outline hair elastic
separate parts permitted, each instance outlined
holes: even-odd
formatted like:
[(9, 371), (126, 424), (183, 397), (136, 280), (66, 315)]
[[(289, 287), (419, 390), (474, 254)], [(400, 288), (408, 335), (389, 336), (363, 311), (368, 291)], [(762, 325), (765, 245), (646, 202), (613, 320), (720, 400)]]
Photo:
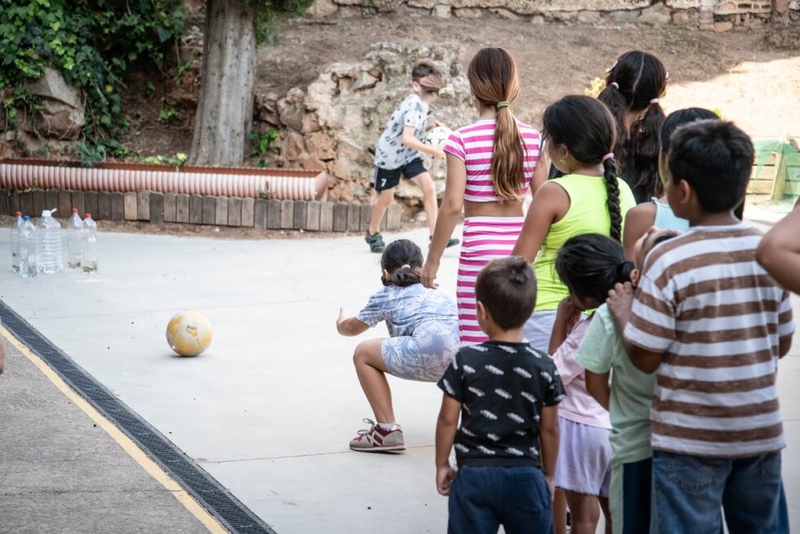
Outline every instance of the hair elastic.
[(408, 264), (404, 264), (398, 269), (402, 269), (406, 268), (410, 269), (412, 267)]
[(617, 82), (612, 82), (610, 85), (616, 89), (619, 90), (619, 86)]
[(609, 152), (602, 157), (601, 162), (605, 162), (607, 160), (612, 159), (614, 158), (614, 154), (613, 152)]
[(510, 105), (508, 101), (501, 101), (496, 104), (496, 109), (506, 108)]
[(650, 100), (649, 104), (655, 104), (659, 103), (660, 99), (658, 98), (652, 98), (654, 99)]

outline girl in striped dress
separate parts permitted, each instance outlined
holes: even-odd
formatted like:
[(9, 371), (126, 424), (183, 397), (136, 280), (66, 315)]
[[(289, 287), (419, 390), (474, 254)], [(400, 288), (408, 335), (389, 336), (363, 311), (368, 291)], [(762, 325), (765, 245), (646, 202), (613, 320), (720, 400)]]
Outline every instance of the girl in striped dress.
[(547, 165), (538, 165), (542, 135), (531, 126), (516, 121), (509, 107), (520, 91), (515, 61), (507, 51), (501, 48), (484, 48), (478, 52), (469, 65), (468, 74), (474, 104), (479, 117), (477, 122), (453, 132), (443, 148), (447, 158), (447, 178), (444, 196), (427, 258), (422, 270), (421, 283), (434, 289), (441, 256), (463, 210), (465, 214), (464, 227), (457, 282), (457, 302), (459, 314), (459, 332), (461, 344), (476, 344), (488, 339), (478, 326), (474, 288), (479, 271), (493, 259), (510, 255), (523, 224), (523, 197), (529, 188), (534, 189), (547, 179)]

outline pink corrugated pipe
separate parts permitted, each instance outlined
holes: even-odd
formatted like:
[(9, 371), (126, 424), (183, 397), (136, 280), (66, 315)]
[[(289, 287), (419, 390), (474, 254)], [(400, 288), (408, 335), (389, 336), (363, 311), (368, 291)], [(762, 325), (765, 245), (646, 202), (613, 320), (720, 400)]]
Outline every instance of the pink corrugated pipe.
[(32, 188), (92, 191), (103, 192), (130, 192), (147, 191), (182, 194), (260, 198), (264, 191), (270, 191), (270, 198), (281, 200), (327, 200), (328, 176), (325, 171), (308, 171), (298, 170), (185, 166), (179, 167), (156, 165), (117, 163), (99, 164), (97, 168), (84, 168), (73, 162), (58, 162), (42, 160), (2, 159), (0, 163), (0, 188), (7, 190), (24, 190)]

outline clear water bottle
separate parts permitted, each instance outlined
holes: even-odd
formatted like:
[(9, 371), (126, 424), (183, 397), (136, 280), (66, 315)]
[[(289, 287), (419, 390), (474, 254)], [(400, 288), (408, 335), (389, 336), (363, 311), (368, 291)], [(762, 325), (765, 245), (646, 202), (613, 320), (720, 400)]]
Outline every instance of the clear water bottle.
[(51, 214), (57, 210), (44, 210), (37, 226), (38, 247), (37, 252), (39, 267), (39, 272), (45, 274), (53, 274), (63, 272), (63, 248), (61, 230), (61, 224)]
[(90, 213), (86, 213), (83, 223), (83, 240), (81, 266), (82, 271), (86, 274), (92, 274), (96, 272), (98, 267), (97, 248), (97, 226)]
[(15, 218), (11, 225), (11, 247), (12, 259), (11, 264), (13, 273), (19, 273), (20, 271), (21, 258), (20, 249), (20, 236), (22, 227), (24, 222), (22, 216), (22, 212), (16, 212)]
[(77, 208), (73, 208), (71, 216), (67, 224), (67, 266), (70, 268), (80, 268), (82, 259), (82, 246), (83, 222), (78, 212)]
[(20, 256), (21, 260), (18, 274), (24, 278), (35, 277), (38, 272), (38, 265), (36, 252), (38, 244), (36, 229), (31, 221), (29, 216), (25, 215), (23, 219), (23, 224), (20, 231)]

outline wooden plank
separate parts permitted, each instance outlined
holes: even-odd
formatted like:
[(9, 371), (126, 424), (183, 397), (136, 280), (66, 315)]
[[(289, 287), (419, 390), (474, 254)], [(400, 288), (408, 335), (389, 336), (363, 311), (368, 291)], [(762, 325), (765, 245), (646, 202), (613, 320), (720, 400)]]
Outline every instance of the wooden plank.
[(291, 200), (282, 200), (281, 203), (281, 216), (280, 229), (292, 229), (294, 224), (294, 202)]
[(347, 232), (360, 233), (361, 231), (361, 205), (357, 204), (349, 204), (347, 208)]
[(319, 231), (326, 232), (333, 232), (334, 208), (335, 203), (326, 201), (321, 203), (320, 210), (320, 214)]
[(125, 220), (137, 220), (138, 216), (137, 203), (137, 193), (133, 192), (124, 193), (124, 216)]
[(242, 227), (242, 199), (238, 197), (228, 197), (227, 216), (227, 225), (229, 226)]
[(254, 227), (254, 212), (255, 198), (242, 198), (241, 222), (241, 226), (250, 228)]
[[(44, 190), (37, 190), (32, 192), (32, 213), (40, 214), (45, 208), (46, 196)], [(7, 211), (7, 204), (6, 209)]]
[[(228, 197), (217, 196), (214, 203), (215, 207), (214, 224), (219, 226), (223, 226), (227, 225), (228, 221)], [(205, 219), (205, 212), (204, 214), (204, 221)]]
[(343, 232), (347, 231), (347, 223), (348, 205), (344, 203), (337, 203), (334, 205), (333, 216), (333, 232)]
[[(172, 223), (177, 222), (177, 195), (173, 193), (164, 193), (163, 218), (164, 222), (168, 222)], [(187, 205), (188, 208), (188, 202)]]
[(85, 214), (89, 210), (86, 210), (85, 197), (86, 193), (82, 191), (72, 191), (71, 194), (72, 204), (72, 208), (68, 214), (62, 214), (61, 217), (71, 217), (72, 213), (72, 209), (76, 209), (79, 211), (77, 213), (83, 218)]
[(771, 193), (772, 200), (781, 200), (783, 197), (783, 192), (786, 180), (787, 173), (786, 162), (786, 158), (782, 150), (777, 155), (775, 176)]
[(175, 222), (182, 223), (190, 223), (190, 211), (191, 199), (190, 195), (186, 194), (176, 194), (176, 215)]
[(307, 216), (307, 201), (293, 201), (293, 228), (298, 230), (306, 228)]
[(97, 214), (92, 215), (94, 219), (96, 215), (97, 220), (112, 220), (112, 208), (111, 210), (112, 200), (111, 193), (105, 192), (99, 192), (97, 200)]
[(368, 231), (371, 222), (372, 210), (372, 205), (368, 204), (363, 204), (360, 206), (361, 214), (361, 226), (360, 231), (364, 233)]
[(121, 221), (125, 220), (125, 203), (124, 194), (120, 192), (111, 193), (111, 219), (117, 221)]
[(164, 221), (164, 194), (160, 193), (152, 192), (149, 195), (149, 199), (148, 203), (149, 207), (149, 222), (155, 224), (162, 224)]
[(92, 218), (94, 219), (98, 208), (98, 194), (95, 192), (85, 192), (84, 197), (85, 206), (84, 204), (85, 211), (80, 216), (84, 217), (86, 213), (92, 214)]
[(142, 221), (150, 221), (150, 193), (147, 191), (140, 191), (136, 193), (137, 204), (136, 219)]
[[(214, 225), (216, 221), (217, 198), (213, 196), (204, 196), (202, 199), (202, 224), (207, 225)], [(226, 210), (227, 208), (227, 202), (226, 204)]]
[(399, 204), (393, 203), (388, 207), (387, 212), (385, 218), (387, 220), (387, 224), (386, 229), (390, 231), (396, 231), (400, 229), (402, 216), (402, 209)]
[(321, 202), (316, 200), (307, 202), (307, 207), (306, 222), (304, 228), (310, 231), (319, 231), (320, 227)]
[(272, 229), (281, 229), (281, 201), (277, 200), (269, 200), (268, 203), (267, 228)]
[[(16, 190), (11, 192), (9, 200), (9, 209), (12, 214), (14, 214), (21, 211), (20, 206), (20, 202), (19, 191)], [(33, 216), (33, 214), (26, 213), (22, 213), (23, 217), (25, 215)], [(57, 191), (56, 193), (56, 207), (57, 205)], [(37, 213), (36, 216), (40, 216)]]
[(267, 200), (263, 199), (254, 199), (254, 227), (260, 230), (264, 230), (268, 228), (267, 223), (267, 217), (269, 209), (269, 205)]
[[(50, 189), (45, 192), (45, 205), (43, 209), (47, 209), (50, 210), (59, 207), (59, 190), (54, 189)], [(16, 206), (13, 204), (15, 195), (12, 195), (12, 205), (13, 211), (19, 211), (18, 203)], [(41, 211), (38, 213), (28, 215), (39, 217), (41, 213)], [(18, 198), (15, 200), (18, 202)]]
[[(53, 215), (54, 217), (69, 218), (72, 212), (72, 195), (71, 191), (65, 190), (61, 190), (58, 194), (58, 205), (47, 208), (45, 209), (50, 209), (57, 208), (57, 211)], [(34, 214), (38, 217), (41, 214)]]
[(199, 195), (191, 195), (190, 199), (189, 214), (189, 222), (192, 224), (203, 224), (203, 196)]
[(9, 205), (8, 200), (9, 196), (8, 191), (4, 189), (0, 189), (0, 215), (15, 215), (15, 213), (9, 213)]
[[(30, 191), (24, 191), (19, 194), (19, 202), (20, 210), (23, 214), (32, 214), (38, 217), (41, 215), (41, 212), (35, 213), (33, 211), (33, 197)], [(56, 217), (65, 217), (58, 212), (52, 215)]]

